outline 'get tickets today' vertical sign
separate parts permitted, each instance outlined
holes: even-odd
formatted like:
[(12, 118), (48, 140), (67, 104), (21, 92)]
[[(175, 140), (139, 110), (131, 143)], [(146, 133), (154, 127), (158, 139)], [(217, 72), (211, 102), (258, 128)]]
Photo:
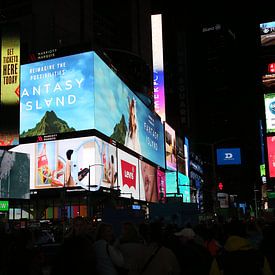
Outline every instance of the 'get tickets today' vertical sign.
[(2, 28), (1, 37), (1, 98), (0, 133), (0, 146), (17, 145), (19, 142), (19, 86), (20, 60), (20, 37), (15, 25), (8, 25)]
[(42, 135), (47, 135), (92, 129), (94, 126), (94, 118), (93, 114), (94, 106), (93, 79), (93, 52), (86, 52), (69, 56), (28, 64), (21, 66), (20, 108), (20, 138), (35, 137)]

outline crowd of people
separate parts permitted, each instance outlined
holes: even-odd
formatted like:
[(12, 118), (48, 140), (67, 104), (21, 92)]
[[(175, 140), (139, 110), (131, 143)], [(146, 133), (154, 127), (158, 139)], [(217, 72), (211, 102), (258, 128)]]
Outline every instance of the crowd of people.
[(275, 224), (271, 222), (233, 219), (227, 222), (202, 222), (195, 225), (187, 224), (182, 228), (174, 224), (167, 223), (162, 220), (141, 223), (137, 224), (132, 221), (125, 221), (120, 223), (120, 232), (116, 232), (113, 224), (103, 222), (96, 224), (90, 223), (88, 219), (79, 216), (73, 219), (70, 228), (64, 232), (62, 240), (53, 235), (49, 235), (47, 241), (43, 242), (41, 231), (28, 228), (19, 228), (7, 231), (4, 227), (0, 227), (0, 274), (7, 275), (13, 274), (28, 275), (77, 275), (145, 275), (149, 274), (178, 275), (268, 275), (275, 274)]

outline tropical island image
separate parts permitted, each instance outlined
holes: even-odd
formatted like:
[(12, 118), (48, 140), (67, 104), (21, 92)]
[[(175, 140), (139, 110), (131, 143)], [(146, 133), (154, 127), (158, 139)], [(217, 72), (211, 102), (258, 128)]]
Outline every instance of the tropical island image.
[(54, 111), (46, 111), (45, 115), (42, 117), (41, 121), (37, 123), (35, 127), (26, 131), (24, 131), (19, 135), (22, 137), (29, 137), (43, 135), (58, 133), (61, 133), (77, 131), (72, 127), (69, 127), (66, 121), (62, 120), (63, 119), (58, 118)]

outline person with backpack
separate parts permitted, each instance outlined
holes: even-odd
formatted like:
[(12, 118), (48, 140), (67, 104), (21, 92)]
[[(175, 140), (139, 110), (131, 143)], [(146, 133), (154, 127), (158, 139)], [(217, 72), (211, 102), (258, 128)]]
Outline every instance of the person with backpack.
[(228, 236), (226, 240), (224, 245), (223, 250), (217, 258), (217, 262), (222, 275), (273, 275), (269, 263), (263, 253), (259, 249), (255, 248), (246, 236), (245, 225), (239, 221), (232, 221), (227, 227)]

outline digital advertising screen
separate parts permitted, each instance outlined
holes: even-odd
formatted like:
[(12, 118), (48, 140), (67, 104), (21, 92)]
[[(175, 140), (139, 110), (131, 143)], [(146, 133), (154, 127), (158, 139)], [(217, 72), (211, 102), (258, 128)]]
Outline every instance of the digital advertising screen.
[(165, 172), (160, 170), (161, 169), (157, 169), (157, 183), (158, 197), (158, 201), (162, 203), (165, 203), (166, 201), (166, 179)]
[(171, 127), (165, 122), (164, 124), (165, 128), (165, 137), (166, 155), (166, 169), (173, 170), (177, 170), (177, 166), (176, 147), (176, 137), (175, 130)]
[(267, 148), (268, 158), (269, 176), (270, 178), (274, 178), (275, 176), (275, 136), (271, 136), (273, 137), (267, 137)]
[(273, 73), (271, 74), (266, 74), (262, 76), (262, 83), (266, 94), (267, 93), (274, 92), (275, 90), (275, 74)]
[(166, 194), (176, 194), (178, 193), (177, 182), (177, 172), (170, 172), (166, 171)]
[(265, 94), (264, 97), (265, 110), (266, 124), (266, 131), (267, 133), (271, 133), (275, 132), (275, 93), (271, 93), (269, 94)]
[(116, 148), (112, 145), (96, 137), (85, 137), (78, 138), (19, 145), (11, 150), (19, 152), (26, 152), (30, 154), (31, 164), (31, 189), (38, 189), (66, 187), (80, 187), (92, 191), (97, 191), (101, 187), (112, 188), (116, 188), (117, 184), (117, 167)]
[(163, 52), (163, 40), (162, 33), (163, 35), (162, 26), (162, 14), (151, 15), (152, 42), (152, 48), (153, 70), (153, 76), (154, 98), (154, 102), (155, 112), (161, 117), (162, 121), (166, 121), (165, 104), (165, 96), (164, 75)]
[(1, 80), (0, 94), (1, 96), (0, 107), (0, 146), (4, 146), (19, 145), (19, 95), (20, 73), (20, 37), (18, 29), (15, 25), (2, 25), (1, 28)]
[(240, 165), (241, 163), (241, 153), (240, 148), (220, 148), (216, 150), (217, 156), (217, 165)]
[(275, 21), (271, 21), (269, 22), (265, 22), (260, 24), (260, 30), (261, 46), (265, 46), (263, 47), (270, 46), (274, 46), (275, 44)]
[(138, 159), (135, 157), (119, 149), (118, 150), (118, 182), (119, 188), (121, 192), (121, 197), (131, 198), (132, 197), (135, 199), (139, 199), (140, 197), (139, 174), (138, 163)]
[(84, 53), (26, 64), (21, 66), (20, 91), (20, 139), (44, 135), (65, 133), (90, 129), (94, 129), (94, 101), (93, 78), (93, 64), (94, 52), (86, 52)]
[(128, 148), (139, 154), (160, 166), (164, 168), (165, 166), (163, 125), (159, 117), (148, 108), (144, 104), (123, 82), (102, 60), (102, 59), (95, 55), (94, 62), (94, 79), (95, 101), (95, 128), (104, 134), (122, 144)]
[(1, 192), (0, 194), (0, 198), (30, 199), (30, 159), (28, 154), (6, 151), (8, 150), (0, 150), (0, 188)]
[(190, 190), (190, 181), (188, 177), (183, 174), (179, 173), (178, 174), (178, 181), (179, 193), (181, 193), (183, 197), (183, 202), (189, 203), (190, 201), (191, 203)]
[(143, 161), (140, 161), (140, 200), (144, 200), (148, 202), (158, 202), (157, 180), (157, 169), (153, 166)]

